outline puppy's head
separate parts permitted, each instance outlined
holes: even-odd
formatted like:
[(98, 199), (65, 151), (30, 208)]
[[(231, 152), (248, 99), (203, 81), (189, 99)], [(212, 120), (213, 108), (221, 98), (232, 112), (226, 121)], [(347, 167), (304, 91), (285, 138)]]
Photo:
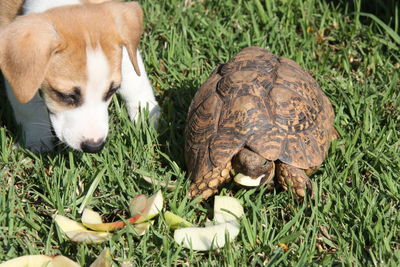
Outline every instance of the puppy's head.
[(111, 97), (119, 87), (121, 80), (121, 63), (123, 46), (127, 50), (136, 73), (140, 75), (136, 52), (141, 35), (143, 15), (140, 6), (134, 2), (125, 3), (115, 2), (109, 2), (101, 4), (59, 7), (43, 13), (27, 15), (19, 18), (0, 30), (0, 66), (3, 73), (13, 88), (15, 95), (20, 102), (25, 103), (30, 101), (40, 88), (48, 108), (54, 129), (59, 139), (75, 149), (87, 152), (96, 152), (101, 150), (108, 132), (108, 107)]

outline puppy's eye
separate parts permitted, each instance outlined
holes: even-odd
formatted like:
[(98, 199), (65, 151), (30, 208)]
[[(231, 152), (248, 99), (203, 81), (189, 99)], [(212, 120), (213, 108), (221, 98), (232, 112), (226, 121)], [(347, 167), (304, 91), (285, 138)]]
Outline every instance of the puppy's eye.
[(109, 89), (104, 96), (104, 101), (108, 101), (112, 96), (115, 92), (117, 92), (120, 87), (120, 85), (115, 85), (114, 82), (112, 82), (109, 88)]
[(53, 89), (52, 90), (60, 101), (68, 105), (71, 105), (76, 106), (80, 104), (81, 100), (81, 92), (80, 88), (76, 87), (74, 87), (73, 90), (73, 92), (69, 93), (63, 93), (57, 90)]

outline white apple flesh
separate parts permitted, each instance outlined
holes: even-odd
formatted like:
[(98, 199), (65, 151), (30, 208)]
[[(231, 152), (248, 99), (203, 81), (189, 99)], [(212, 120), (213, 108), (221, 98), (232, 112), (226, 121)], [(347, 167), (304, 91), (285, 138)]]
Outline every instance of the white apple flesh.
[(54, 220), (64, 234), (70, 239), (75, 242), (88, 243), (88, 244), (93, 243), (100, 243), (106, 241), (112, 234), (105, 232), (98, 232), (89, 230), (82, 224), (72, 220), (64, 216), (60, 215), (56, 215)]
[[(239, 224), (235, 220), (230, 222), (222, 223), (216, 225), (205, 227), (191, 227), (183, 228), (175, 230), (174, 235), (174, 240), (179, 244), (186, 248), (192, 249), (198, 251), (205, 251), (219, 248), (224, 247), (227, 241), (229, 240), (229, 242), (233, 241), (239, 233), (240, 228)], [(227, 236), (229, 239), (225, 240)]]
[[(239, 219), (243, 216), (244, 212), (242, 206), (238, 200), (234, 198), (225, 196), (216, 196), (214, 203), (214, 225), (208, 225), (205, 227), (188, 227), (175, 230), (173, 239), (184, 247), (198, 251), (205, 251), (223, 247), (226, 243), (234, 240), (239, 233), (240, 229)], [(171, 220), (173, 219), (177, 220), (176, 217), (181, 218), (175, 215)]]
[(239, 184), (248, 187), (256, 187), (260, 186), (261, 182), (261, 181), (265, 176), (264, 174), (254, 179), (252, 177), (244, 175), (245, 174), (239, 173), (234, 177), (234, 181)]
[(53, 257), (44, 255), (25, 255), (27, 256), (23, 256), (9, 260), (0, 264), (1, 267), (17, 267), (21, 266), (26, 267), (44, 267), (42, 266), (51, 267), (80, 267), (80, 265), (66, 257), (61, 255)]
[(242, 217), (244, 213), (243, 207), (240, 203), (238, 199), (232, 197), (226, 196), (215, 196), (214, 205), (214, 221), (217, 223), (222, 223), (232, 221), (236, 221)]

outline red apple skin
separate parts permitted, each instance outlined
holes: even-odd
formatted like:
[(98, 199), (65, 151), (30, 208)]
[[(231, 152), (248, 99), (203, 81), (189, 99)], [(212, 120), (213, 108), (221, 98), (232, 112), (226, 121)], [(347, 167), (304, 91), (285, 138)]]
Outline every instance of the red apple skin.
[(139, 220), (142, 216), (139, 214), (138, 214), (128, 219), (126, 224), (125, 221), (120, 221), (108, 223), (96, 224), (83, 224), (87, 227), (93, 230), (100, 231), (114, 231), (121, 228), (125, 227), (128, 224), (133, 224)]

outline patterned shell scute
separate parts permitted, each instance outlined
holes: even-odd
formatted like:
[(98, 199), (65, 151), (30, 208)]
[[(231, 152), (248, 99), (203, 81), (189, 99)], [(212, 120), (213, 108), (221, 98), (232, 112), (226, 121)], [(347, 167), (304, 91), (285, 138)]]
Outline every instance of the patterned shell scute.
[(196, 94), (189, 109), (188, 117), (185, 132), (185, 154), (187, 163), (195, 181), (200, 179), (213, 168), (223, 168), (239, 150), (246, 146), (269, 160), (280, 160), (293, 166), (305, 169), (321, 165), (335, 132), (333, 125), (333, 110), (329, 101), (312, 77), (293, 61), (284, 58), (280, 58), (258, 47), (250, 47), (244, 49), (227, 63), (217, 68)]
[(278, 159), (293, 166), (305, 169), (312, 167), (319, 166), (325, 158), (329, 145), (335, 134), (335, 130), (333, 127), (333, 110), (329, 101), (312, 77), (306, 72), (296, 63), (290, 59), (281, 58), (276, 80), (270, 94), (269, 104), (274, 117), (274, 124), (281, 129), (285, 131), (286, 135), (281, 144), (280, 154)]

